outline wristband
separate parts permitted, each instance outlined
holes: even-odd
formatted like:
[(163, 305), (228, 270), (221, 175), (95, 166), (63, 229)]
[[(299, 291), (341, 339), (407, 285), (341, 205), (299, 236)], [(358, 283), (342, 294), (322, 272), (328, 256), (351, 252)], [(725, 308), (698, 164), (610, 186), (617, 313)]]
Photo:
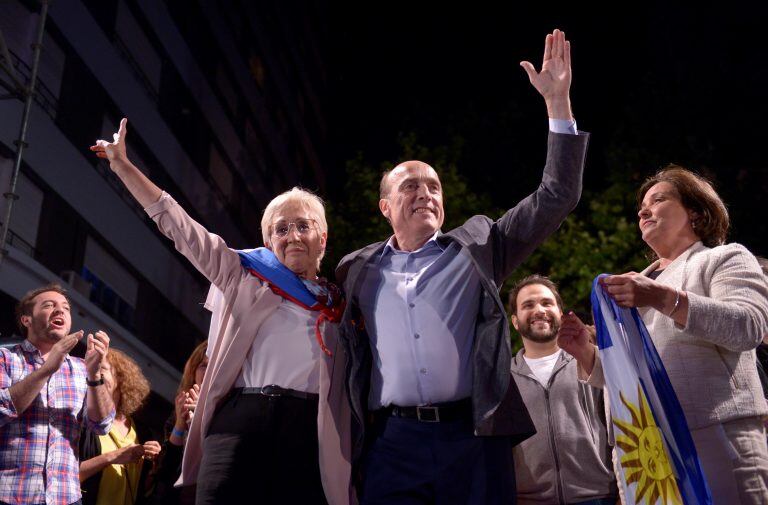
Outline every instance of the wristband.
[(172, 430), (171, 435), (175, 436), (179, 438), (184, 438), (185, 434), (186, 434), (186, 430), (181, 430), (177, 429), (174, 425), (174, 427)]
[(92, 381), (87, 378), (86, 377), (86, 382), (87, 386), (92, 387), (96, 387), (104, 384), (104, 380), (102, 376), (101, 378)]

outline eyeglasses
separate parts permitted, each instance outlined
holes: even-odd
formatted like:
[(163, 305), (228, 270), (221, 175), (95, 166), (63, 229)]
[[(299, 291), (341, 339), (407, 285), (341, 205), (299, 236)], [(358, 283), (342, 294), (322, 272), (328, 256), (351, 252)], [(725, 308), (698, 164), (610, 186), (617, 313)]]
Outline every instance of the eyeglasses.
[(312, 229), (312, 225), (316, 221), (312, 220), (300, 219), (293, 222), (279, 222), (273, 225), (273, 234), (276, 236), (281, 238), (287, 236), (290, 232), (291, 227), (294, 227), (299, 235), (308, 235)]

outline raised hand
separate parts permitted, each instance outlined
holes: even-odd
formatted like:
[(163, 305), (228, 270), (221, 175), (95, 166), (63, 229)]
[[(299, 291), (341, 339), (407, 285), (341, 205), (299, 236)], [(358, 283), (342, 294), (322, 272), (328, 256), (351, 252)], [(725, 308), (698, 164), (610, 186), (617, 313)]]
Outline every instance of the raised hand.
[(570, 354), (576, 356), (582, 353), (590, 345), (589, 332), (586, 326), (573, 312), (562, 315), (561, 325), (558, 332), (558, 346)]
[(181, 391), (176, 395), (174, 404), (175, 408), (175, 428), (181, 431), (185, 431), (187, 428), (186, 418), (187, 416), (187, 410), (185, 407), (185, 405), (188, 394), (186, 391)]
[(113, 173), (118, 176), (126, 188), (142, 207), (146, 207), (158, 201), (163, 192), (139, 170), (128, 158), (126, 152), (127, 118), (122, 118), (118, 132), (113, 135), (113, 143), (105, 140), (98, 140), (90, 149), (100, 158), (108, 160)]
[(105, 358), (109, 348), (109, 337), (102, 331), (97, 331), (95, 335), (89, 333), (86, 350), (85, 360), (87, 375), (90, 380), (99, 380), (95, 378), (100, 377), (100, 370), (102, 363)]
[(198, 400), (199, 394), (199, 385), (195, 384), (185, 393), (184, 408), (187, 425), (191, 424), (191, 423)]
[(544, 98), (548, 106), (549, 117), (557, 119), (572, 119), (569, 92), (572, 77), (571, 70), (570, 42), (565, 39), (565, 33), (556, 28), (551, 34), (546, 35), (544, 55), (541, 69), (538, 73), (533, 64), (527, 61), (519, 62), (526, 72), (531, 83)]
[(563, 315), (560, 328), (558, 332), (558, 346), (576, 358), (580, 365), (590, 374), (594, 364), (594, 359), (596, 351), (596, 347), (590, 342), (590, 334), (587, 328), (584, 324), (572, 311), (567, 314)]
[(127, 119), (123, 118), (120, 123), (118, 132), (113, 134), (113, 142), (109, 142), (105, 140), (97, 140), (95, 145), (91, 146), (90, 150), (94, 152), (98, 158), (106, 159), (110, 162), (110, 166), (115, 170), (114, 161), (127, 161), (126, 147)]
[(51, 374), (56, 372), (60, 367), (66, 356), (83, 336), (84, 333), (81, 329), (80, 331), (67, 335), (54, 344), (48, 354), (44, 365)]

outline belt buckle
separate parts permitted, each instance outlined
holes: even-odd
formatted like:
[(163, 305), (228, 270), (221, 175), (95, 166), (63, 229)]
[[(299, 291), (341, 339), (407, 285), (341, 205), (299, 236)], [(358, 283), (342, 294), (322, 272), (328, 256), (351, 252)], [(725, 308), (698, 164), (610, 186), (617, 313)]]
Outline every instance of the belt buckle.
[(273, 384), (261, 387), (261, 394), (265, 396), (272, 397), (277, 397), (282, 396), (280, 390), (280, 386)]
[(438, 407), (430, 406), (417, 406), (416, 408), (417, 420), (421, 422), (432, 422), (430, 423), (440, 422), (439, 410)]

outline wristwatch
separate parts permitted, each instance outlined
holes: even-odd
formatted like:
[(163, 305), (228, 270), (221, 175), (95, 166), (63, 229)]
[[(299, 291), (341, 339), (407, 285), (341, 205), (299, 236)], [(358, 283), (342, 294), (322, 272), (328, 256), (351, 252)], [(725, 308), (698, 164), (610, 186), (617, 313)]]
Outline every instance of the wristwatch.
[(92, 387), (94, 387), (99, 386), (104, 384), (104, 380), (102, 375), (99, 379), (95, 380), (89, 380), (86, 376), (86, 382), (87, 386)]

